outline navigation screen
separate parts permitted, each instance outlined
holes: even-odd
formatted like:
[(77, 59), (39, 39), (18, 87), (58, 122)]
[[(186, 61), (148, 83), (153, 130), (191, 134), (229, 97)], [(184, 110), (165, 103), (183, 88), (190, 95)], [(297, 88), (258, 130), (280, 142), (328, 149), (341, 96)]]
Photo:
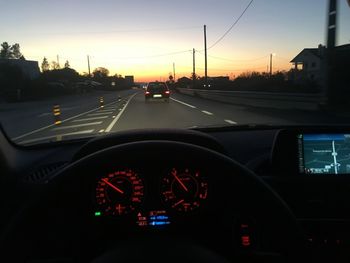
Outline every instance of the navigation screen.
[(350, 174), (350, 134), (298, 134), (299, 172), (305, 174)]

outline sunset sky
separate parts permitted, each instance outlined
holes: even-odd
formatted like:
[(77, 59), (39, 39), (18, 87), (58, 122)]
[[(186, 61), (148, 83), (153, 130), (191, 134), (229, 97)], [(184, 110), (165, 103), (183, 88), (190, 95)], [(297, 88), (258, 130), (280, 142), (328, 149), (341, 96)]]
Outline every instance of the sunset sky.
[[(137, 81), (144, 81), (166, 79), (171, 71), (173, 62), (176, 64), (177, 77), (190, 75), (192, 71), (192, 48), (198, 50), (196, 58), (198, 75), (203, 75), (204, 65), (203, 25), (207, 24), (208, 47), (224, 34), (246, 7), (250, 0), (181, 0), (174, 1), (160, 0), (130, 0), (126, 1), (112, 0), (103, 1), (77, 0), (62, 0), (58, 1), (48, 0), (13, 0), (11, 1), (1, 1), (0, 18), (0, 42), (19, 43), (26, 59), (39, 61), (39, 65), (45, 55), (49, 61), (56, 60), (56, 55), (59, 55), (61, 67), (67, 59), (72, 67), (81, 73), (87, 72), (87, 55), (91, 56), (91, 69), (102, 66), (108, 68), (112, 74), (133, 75)], [(325, 44), (326, 28), (327, 0), (255, 0), (241, 20), (224, 39), (208, 51), (208, 75), (213, 76), (223, 75), (233, 77), (245, 71), (266, 71), (270, 53), (276, 53), (274, 60), (274, 70), (282, 70), (291, 68), (289, 61), (305, 47), (317, 47), (320, 43)], [(338, 44), (350, 43), (350, 9), (345, 0), (339, 0), (339, 19)]]

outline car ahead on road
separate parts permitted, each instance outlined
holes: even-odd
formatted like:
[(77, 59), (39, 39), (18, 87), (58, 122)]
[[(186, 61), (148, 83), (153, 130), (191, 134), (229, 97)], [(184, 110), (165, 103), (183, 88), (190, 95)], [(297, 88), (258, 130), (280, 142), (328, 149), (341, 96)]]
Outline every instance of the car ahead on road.
[(151, 100), (162, 100), (169, 103), (170, 91), (168, 87), (165, 82), (150, 82), (147, 86), (145, 90), (145, 101), (147, 102)]

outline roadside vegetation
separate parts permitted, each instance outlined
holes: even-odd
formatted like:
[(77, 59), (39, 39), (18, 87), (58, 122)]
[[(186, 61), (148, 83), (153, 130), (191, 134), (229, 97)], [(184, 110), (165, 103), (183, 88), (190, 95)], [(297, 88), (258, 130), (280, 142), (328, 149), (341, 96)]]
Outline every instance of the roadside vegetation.
[(62, 68), (57, 61), (53, 61), (49, 63), (45, 56), (41, 63), (41, 71), (38, 67), (29, 69), (37, 73), (35, 77), (29, 76), (19, 64), (25, 64), (26, 58), (21, 54), (19, 44), (10, 45), (6, 42), (1, 44), (0, 57), (0, 100), (10, 102), (36, 100), (40, 100), (53, 97), (88, 93), (100, 90), (105, 90), (109, 91), (126, 89), (131, 87), (134, 83), (127, 83), (124, 77), (117, 74), (111, 76), (108, 69), (101, 67), (94, 69), (90, 75), (87, 73), (80, 74), (70, 66), (69, 60), (65, 62)]
[(227, 77), (208, 78), (207, 85), (204, 77), (196, 76), (195, 81), (193, 78), (188, 78), (184, 77), (179, 79), (177, 83), (177, 87), (182, 88), (187, 88), (215, 90), (240, 91), (281, 92), (310, 93), (318, 93), (323, 89), (314, 81), (305, 79), (298, 82), (297, 84), (293, 79), (294, 70), (287, 71), (280, 71), (276, 72), (271, 75), (264, 72), (246, 72), (241, 74), (233, 80), (231, 80)]

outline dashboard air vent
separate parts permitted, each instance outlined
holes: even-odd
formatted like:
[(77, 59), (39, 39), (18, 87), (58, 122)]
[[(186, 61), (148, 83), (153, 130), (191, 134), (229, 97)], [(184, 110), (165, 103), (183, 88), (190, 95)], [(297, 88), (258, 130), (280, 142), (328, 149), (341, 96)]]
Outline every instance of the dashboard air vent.
[(26, 183), (43, 184), (47, 182), (56, 171), (64, 167), (67, 163), (65, 162), (59, 162), (57, 163), (53, 163), (43, 166), (41, 166), (36, 169), (27, 176), (24, 179), (25, 184)]

